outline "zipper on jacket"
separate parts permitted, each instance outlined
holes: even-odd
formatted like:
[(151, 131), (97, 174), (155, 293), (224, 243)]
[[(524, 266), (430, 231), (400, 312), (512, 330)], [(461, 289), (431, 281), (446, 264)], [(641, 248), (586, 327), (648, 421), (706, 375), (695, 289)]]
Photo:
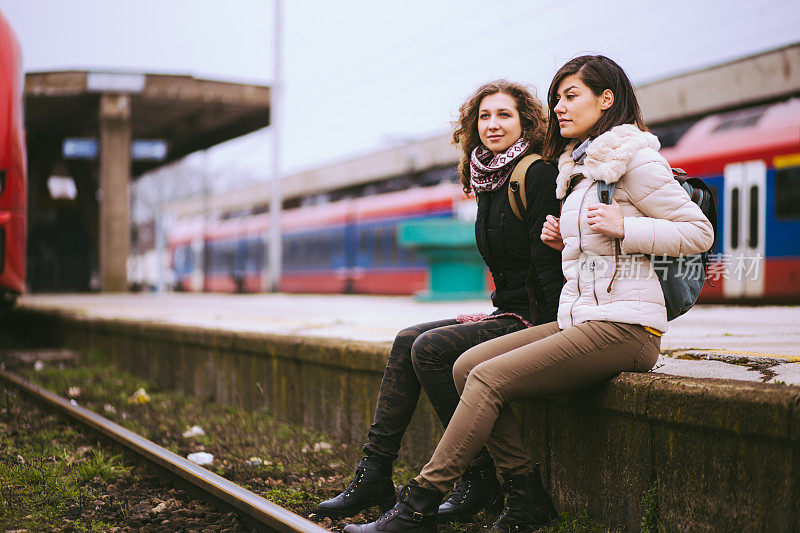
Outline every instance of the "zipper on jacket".
[[(583, 252), (582, 245), (582, 237), (580, 217), (585, 200), (588, 193), (591, 188), (591, 184), (587, 188), (582, 197), (579, 209), (577, 227), (578, 231), (579, 243), (579, 259), (582, 252)], [(574, 320), (573, 313), (574, 307), (581, 295), (580, 282), (580, 273), (578, 273), (577, 278), (577, 282), (578, 296), (573, 302), (570, 309), (570, 313), (571, 325), (574, 325)], [(595, 299), (596, 301), (596, 294)]]

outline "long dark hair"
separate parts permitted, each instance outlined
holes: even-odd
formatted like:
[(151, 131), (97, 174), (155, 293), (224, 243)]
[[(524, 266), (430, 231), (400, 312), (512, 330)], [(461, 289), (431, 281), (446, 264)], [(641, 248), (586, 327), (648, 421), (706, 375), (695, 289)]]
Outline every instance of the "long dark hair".
[(570, 60), (559, 69), (550, 85), (547, 98), (549, 109), (549, 117), (544, 143), (544, 158), (555, 161), (561, 154), (570, 140), (561, 136), (557, 117), (554, 110), (557, 104), (557, 92), (561, 83), (566, 77), (576, 74), (595, 96), (599, 96), (607, 89), (613, 93), (614, 100), (610, 108), (605, 111), (589, 132), (589, 137), (595, 137), (620, 124), (635, 124), (643, 131), (647, 130), (642, 118), (640, 108), (632, 85), (624, 71), (616, 62), (602, 55), (585, 55)]
[(522, 135), (529, 144), (528, 152), (541, 153), (546, 125), (546, 118), (541, 101), (524, 85), (503, 79), (499, 79), (480, 86), (459, 109), (459, 118), (454, 122), (453, 143), (460, 146), (462, 152), (458, 168), (465, 194), (469, 194), (472, 189), (470, 182), (470, 159), (472, 151), (481, 144), (477, 126), (480, 103), (485, 97), (499, 93), (505, 94), (514, 99), (519, 116), (522, 130)]

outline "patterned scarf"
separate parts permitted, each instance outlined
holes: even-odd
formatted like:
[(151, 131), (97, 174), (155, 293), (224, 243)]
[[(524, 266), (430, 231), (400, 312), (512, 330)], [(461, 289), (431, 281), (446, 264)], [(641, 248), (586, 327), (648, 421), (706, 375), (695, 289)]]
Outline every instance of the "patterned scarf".
[(477, 193), (496, 190), (503, 186), (513, 170), (513, 165), (509, 164), (523, 154), (529, 146), (528, 142), (524, 140), (524, 136), (520, 138), (502, 153), (495, 155), (487, 148), (482, 143), (472, 151), (470, 162), (470, 182), (473, 190)]

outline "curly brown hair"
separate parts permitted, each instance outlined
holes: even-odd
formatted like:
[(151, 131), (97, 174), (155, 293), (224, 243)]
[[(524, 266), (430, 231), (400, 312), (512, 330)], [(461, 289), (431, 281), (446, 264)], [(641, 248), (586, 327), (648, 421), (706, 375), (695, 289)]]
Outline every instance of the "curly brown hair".
[(530, 90), (524, 85), (503, 79), (499, 79), (480, 86), (466, 102), (460, 107), (458, 119), (453, 122), (453, 143), (460, 146), (462, 152), (458, 167), (464, 192), (468, 195), (472, 190), (470, 182), (470, 159), (472, 151), (481, 144), (477, 126), (480, 104), (485, 97), (500, 93), (508, 95), (515, 100), (520, 119), (522, 130), (522, 135), (529, 144), (528, 152), (541, 153), (546, 127), (546, 116), (541, 102), (535, 95), (535, 89)]

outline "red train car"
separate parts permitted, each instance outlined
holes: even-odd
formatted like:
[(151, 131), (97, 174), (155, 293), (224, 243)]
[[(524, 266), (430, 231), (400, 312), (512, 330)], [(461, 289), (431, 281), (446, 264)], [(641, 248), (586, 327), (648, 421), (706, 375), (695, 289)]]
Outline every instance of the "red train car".
[[(425, 288), (427, 281), (426, 264), (409, 250), (398, 246), (396, 239), (397, 224), (404, 221), (432, 217), (453, 217), (461, 201), (474, 205), (474, 201), (465, 198), (458, 185), (447, 183), (439, 185), (286, 210), (282, 218), (283, 250), (282, 272), (279, 289), (286, 292), (404, 294), (411, 294)], [(188, 221), (175, 228), (169, 238), (173, 269), (178, 289), (188, 291), (243, 292), (259, 292), (268, 290), (268, 254), (269, 214), (215, 222), (206, 229), (201, 221)]]
[(709, 275), (713, 287), (706, 285), (701, 294), (701, 302), (745, 301), (800, 303), (800, 99), (790, 100), (708, 116), (693, 125), (679, 140), (675, 146), (661, 151), (672, 166), (682, 168), (690, 175), (703, 178), (715, 192), (718, 216), (718, 235)]
[(25, 281), (27, 228), (26, 223), (27, 195), (26, 152), (25, 148), (22, 111), (23, 80), (20, 47), (13, 31), (4, 16), (0, 12), (0, 300), (5, 304), (12, 302), (24, 291)]

